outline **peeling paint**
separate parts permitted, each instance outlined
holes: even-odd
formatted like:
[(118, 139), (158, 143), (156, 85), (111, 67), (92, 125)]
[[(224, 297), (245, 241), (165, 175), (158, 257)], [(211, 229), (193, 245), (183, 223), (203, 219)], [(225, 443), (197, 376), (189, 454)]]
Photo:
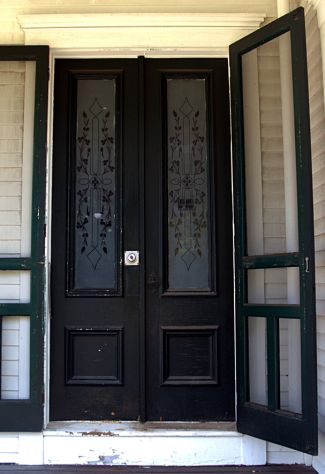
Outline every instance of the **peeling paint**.
[(82, 435), (80, 436), (109, 436), (114, 437), (118, 436), (120, 435), (111, 431), (99, 431), (93, 430), (95, 431), (83, 432), (79, 432), (77, 433)]
[(107, 456), (99, 456), (100, 461), (104, 463), (102, 464), (113, 464), (114, 461), (119, 459), (119, 454), (113, 454), (115, 455)]
[[(111, 455), (101, 455), (99, 456), (98, 461), (88, 461), (87, 464), (92, 465), (100, 464), (103, 465), (110, 465), (114, 464), (114, 461), (118, 460), (120, 456), (118, 455), (120, 454), (115, 454)], [(119, 463), (119, 465), (126, 464), (124, 463)]]

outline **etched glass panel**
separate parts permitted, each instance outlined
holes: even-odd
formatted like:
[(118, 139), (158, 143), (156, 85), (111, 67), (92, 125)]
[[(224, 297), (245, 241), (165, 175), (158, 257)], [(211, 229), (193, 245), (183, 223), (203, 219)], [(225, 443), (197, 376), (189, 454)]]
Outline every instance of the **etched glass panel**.
[(167, 174), (168, 200), (168, 289), (179, 291), (206, 291), (210, 289), (210, 245), (209, 238), (210, 230), (209, 207), (209, 178), (207, 145), (207, 133), (206, 78), (167, 78), (167, 126), (168, 170)]
[(93, 290), (114, 289), (117, 285), (116, 215), (116, 158), (115, 154), (116, 136), (115, 124), (116, 116), (116, 79), (101, 78), (99, 79), (79, 79), (77, 86), (77, 112), (75, 172), (75, 209), (74, 282), (74, 289), (88, 289)]

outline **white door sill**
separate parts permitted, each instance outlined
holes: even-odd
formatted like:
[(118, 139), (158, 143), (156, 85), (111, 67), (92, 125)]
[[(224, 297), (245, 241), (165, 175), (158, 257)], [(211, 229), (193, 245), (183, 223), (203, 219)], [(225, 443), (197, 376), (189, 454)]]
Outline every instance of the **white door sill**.
[(44, 436), (56, 436), (60, 435), (77, 436), (155, 436), (166, 436), (170, 437), (175, 436), (235, 436), (239, 434), (236, 427), (236, 422), (170, 422), (166, 421), (158, 422), (147, 422), (143, 423), (135, 421), (109, 421), (105, 422), (99, 421), (53, 421), (49, 423), (44, 431)]

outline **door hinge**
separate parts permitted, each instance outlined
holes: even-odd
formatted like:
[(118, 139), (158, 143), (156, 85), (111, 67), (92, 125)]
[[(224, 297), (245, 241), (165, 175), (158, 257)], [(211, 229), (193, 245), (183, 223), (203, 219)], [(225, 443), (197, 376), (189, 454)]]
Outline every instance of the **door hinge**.
[(47, 226), (45, 223), (43, 226), (43, 233), (45, 238), (46, 238), (47, 232)]

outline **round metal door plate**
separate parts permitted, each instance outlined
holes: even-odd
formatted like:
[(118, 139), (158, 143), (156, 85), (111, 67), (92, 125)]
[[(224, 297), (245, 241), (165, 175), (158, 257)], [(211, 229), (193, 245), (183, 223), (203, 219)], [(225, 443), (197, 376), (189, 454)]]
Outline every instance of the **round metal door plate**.
[(125, 251), (124, 256), (124, 262), (125, 266), (135, 266), (139, 265), (139, 251), (135, 251), (131, 250), (129, 251)]

